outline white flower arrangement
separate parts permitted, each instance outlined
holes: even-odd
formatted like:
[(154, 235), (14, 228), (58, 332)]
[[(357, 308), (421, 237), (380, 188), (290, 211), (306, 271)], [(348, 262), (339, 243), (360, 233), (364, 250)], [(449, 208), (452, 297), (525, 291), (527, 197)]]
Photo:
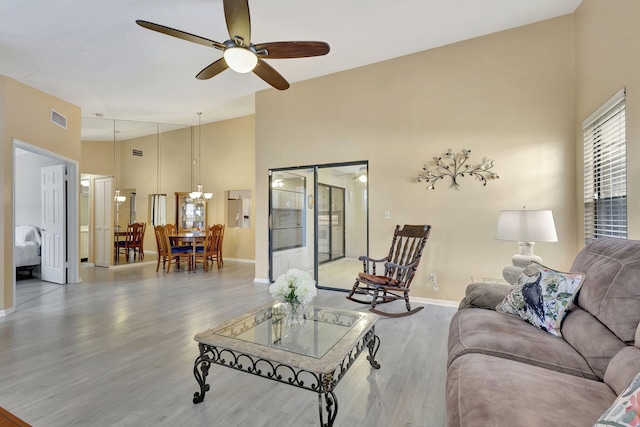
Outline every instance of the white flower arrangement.
[(285, 273), (279, 276), (274, 283), (269, 286), (269, 291), (273, 298), (283, 302), (308, 304), (317, 294), (317, 290), (315, 286), (315, 282), (307, 272), (292, 268)]

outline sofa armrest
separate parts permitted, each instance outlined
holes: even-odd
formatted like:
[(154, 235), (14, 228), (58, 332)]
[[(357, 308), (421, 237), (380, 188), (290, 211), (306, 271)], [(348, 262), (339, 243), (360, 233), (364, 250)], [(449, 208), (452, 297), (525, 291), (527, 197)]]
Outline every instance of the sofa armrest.
[(494, 310), (497, 305), (508, 295), (512, 288), (511, 285), (495, 283), (472, 283), (467, 286), (465, 293), (465, 297), (461, 302), (458, 308), (461, 309), (473, 307)]

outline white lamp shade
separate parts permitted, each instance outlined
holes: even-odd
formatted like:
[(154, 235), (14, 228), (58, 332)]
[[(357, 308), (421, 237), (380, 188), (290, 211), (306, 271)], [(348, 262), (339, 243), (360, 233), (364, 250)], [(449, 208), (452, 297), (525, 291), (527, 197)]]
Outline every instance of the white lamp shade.
[(554, 223), (552, 210), (502, 210), (499, 215), (497, 227), (496, 239), (501, 240), (524, 242), (556, 242), (558, 241)]
[(254, 69), (258, 61), (257, 55), (249, 49), (241, 47), (227, 47), (223, 54), (225, 60), (228, 66), (233, 70), (239, 73), (248, 73)]

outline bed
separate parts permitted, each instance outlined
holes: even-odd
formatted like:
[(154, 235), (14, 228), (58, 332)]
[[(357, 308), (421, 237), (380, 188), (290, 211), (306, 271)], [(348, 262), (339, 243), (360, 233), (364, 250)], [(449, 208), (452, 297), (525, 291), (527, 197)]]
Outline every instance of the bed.
[(28, 272), (30, 277), (33, 275), (33, 269), (41, 264), (41, 231), (38, 226), (26, 225), (20, 225), (15, 228), (14, 262), (15, 261), (17, 275), (21, 272)]

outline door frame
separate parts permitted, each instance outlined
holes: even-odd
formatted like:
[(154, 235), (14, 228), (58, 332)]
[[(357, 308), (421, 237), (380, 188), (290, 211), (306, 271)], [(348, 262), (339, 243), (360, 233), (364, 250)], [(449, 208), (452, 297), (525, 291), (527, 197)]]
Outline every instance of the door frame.
[[(295, 170), (313, 170), (313, 197), (316, 197), (318, 193), (318, 170), (322, 168), (328, 168), (359, 165), (367, 167), (367, 172), (369, 169), (369, 160), (356, 161), (296, 166), (277, 168), (270, 168), (268, 171), (268, 256), (268, 272), (269, 282), (273, 282), (276, 278), (273, 275), (273, 269), (272, 226), (272, 180), (274, 172), (283, 172)], [(314, 257), (314, 272), (313, 277), (316, 283), (316, 287), (320, 289), (333, 290), (344, 292), (348, 292), (348, 289), (344, 289), (322, 285), (318, 284), (318, 271), (319, 267), (318, 258), (318, 240), (317, 236), (318, 230), (318, 212), (314, 203), (313, 212), (313, 223), (312, 223), (314, 239), (313, 245)], [(368, 257), (369, 251), (369, 199), (367, 196), (366, 203), (367, 214), (366, 219), (366, 254)], [(367, 181), (367, 195), (369, 184)]]
[[(79, 273), (80, 256), (79, 249), (79, 187), (80, 183), (79, 162), (60, 155), (42, 148), (14, 138), (12, 140), (12, 170), (15, 170), (16, 164), (16, 149), (20, 149), (56, 160), (65, 165), (66, 169), (67, 188), (65, 197), (66, 201), (67, 237), (66, 241), (67, 265), (66, 283), (80, 283), (81, 279)], [(12, 194), (12, 206), (15, 207), (16, 197), (16, 189), (15, 174), (11, 176)], [(14, 310), (16, 305), (16, 278), (14, 273), (12, 281), (13, 291), (13, 304)], [(12, 218), (12, 243), (15, 239), (15, 230), (16, 222), (15, 209), (14, 207)], [(12, 254), (12, 267), (15, 272), (15, 261)], [(76, 242), (76, 244), (69, 243)]]

